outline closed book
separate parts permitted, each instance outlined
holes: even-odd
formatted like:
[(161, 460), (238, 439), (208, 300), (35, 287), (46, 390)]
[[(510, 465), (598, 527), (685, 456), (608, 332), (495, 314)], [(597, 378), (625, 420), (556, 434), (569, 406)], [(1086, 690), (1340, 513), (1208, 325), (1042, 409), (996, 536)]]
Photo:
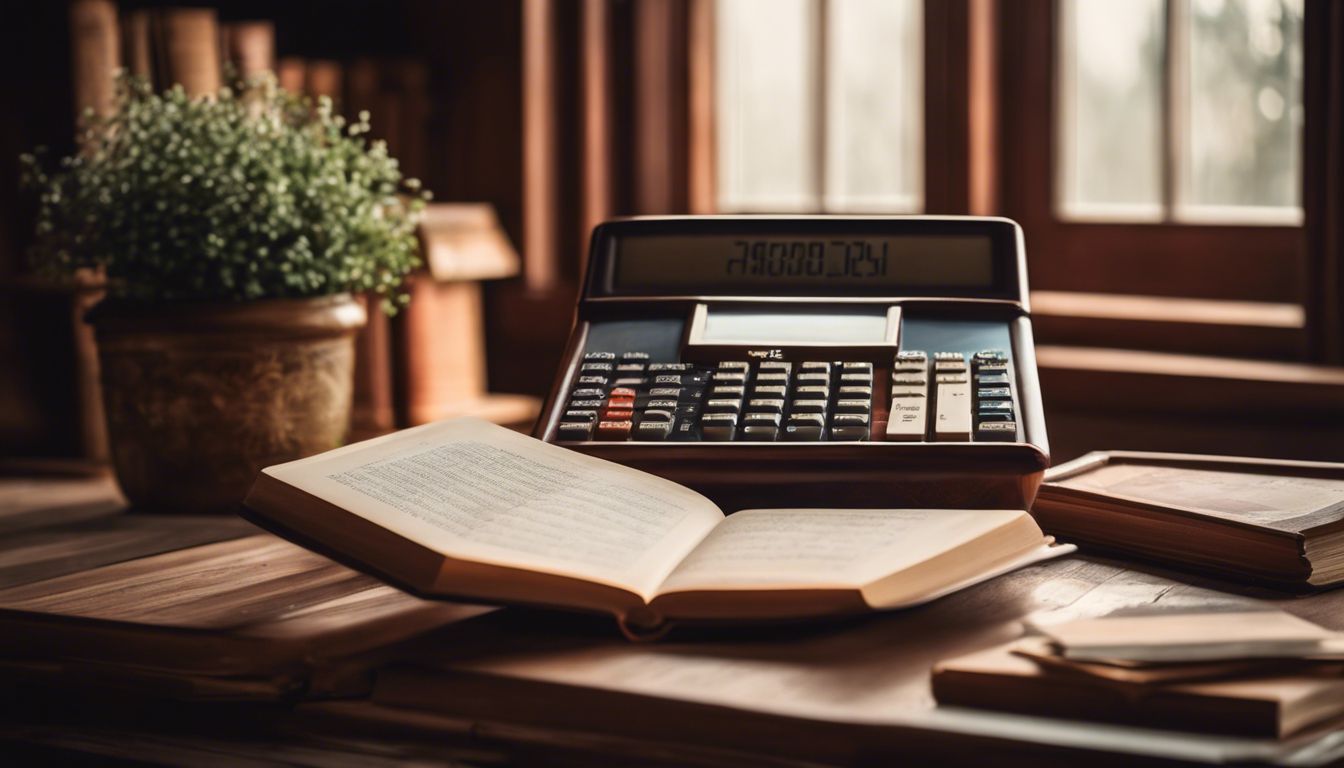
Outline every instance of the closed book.
[(1047, 533), (1099, 550), (1144, 558), (1177, 568), (1198, 570), (1241, 581), (1293, 589), (1312, 589), (1344, 582), (1344, 464), (1192, 455), (1114, 451), (1092, 453), (1048, 471), (1031, 512)]
[(1344, 716), (1344, 679), (1335, 674), (1317, 676), (1301, 674), (1166, 684), (1138, 684), (1055, 671), (1014, 652), (1015, 642), (939, 663), (932, 675), (932, 692), (940, 705), (984, 709), (1049, 717), (1146, 726), (1157, 728), (1275, 738), (1284, 738)]

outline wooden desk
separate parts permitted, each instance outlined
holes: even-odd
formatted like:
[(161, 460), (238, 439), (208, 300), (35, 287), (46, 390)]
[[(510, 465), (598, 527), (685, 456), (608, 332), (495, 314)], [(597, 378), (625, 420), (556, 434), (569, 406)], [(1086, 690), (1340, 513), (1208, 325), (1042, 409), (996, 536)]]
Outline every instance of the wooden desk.
[[(929, 670), (936, 661), (1007, 641), (1021, 633), (1023, 620), (1045, 623), (1145, 606), (1197, 608), (1260, 598), (1332, 629), (1344, 630), (1344, 590), (1297, 598), (1089, 556), (1074, 556), (1028, 568), (913, 610), (840, 623), (675, 633), (664, 643), (637, 645), (622, 640), (610, 619), (511, 610), (495, 612), (450, 625), (403, 652), (391, 667), (439, 677), (431, 715), (365, 700), (238, 704), (165, 702), (133, 691), (93, 689), (83, 680), (20, 679), (1, 671), (0, 740), (9, 755), (65, 759), (73, 756), (188, 763), (225, 762), (390, 765), (411, 757), (426, 763), (721, 765), (797, 765), (911, 762), (917, 764), (1195, 765), (1216, 762), (1273, 762), (1288, 757), (1297, 744), (1195, 736), (937, 708), (929, 692)], [(1344, 753), (1344, 729), (1328, 745)]]

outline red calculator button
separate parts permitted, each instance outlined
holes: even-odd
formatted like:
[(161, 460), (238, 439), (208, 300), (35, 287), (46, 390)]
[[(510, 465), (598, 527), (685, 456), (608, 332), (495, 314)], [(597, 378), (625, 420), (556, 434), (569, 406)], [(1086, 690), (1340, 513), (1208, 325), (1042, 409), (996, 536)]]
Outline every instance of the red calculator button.
[(631, 420), (633, 417), (633, 409), (625, 408), (616, 409), (608, 408), (603, 414), (602, 421), (612, 421), (610, 422)]
[(601, 440), (625, 440), (629, 438), (633, 427), (633, 422), (627, 418), (619, 420), (608, 420), (599, 422), (597, 426), (596, 435), (596, 439)]
[(624, 387), (615, 387), (609, 391), (609, 398), (613, 399), (628, 398), (632, 400), (638, 395), (634, 388)]

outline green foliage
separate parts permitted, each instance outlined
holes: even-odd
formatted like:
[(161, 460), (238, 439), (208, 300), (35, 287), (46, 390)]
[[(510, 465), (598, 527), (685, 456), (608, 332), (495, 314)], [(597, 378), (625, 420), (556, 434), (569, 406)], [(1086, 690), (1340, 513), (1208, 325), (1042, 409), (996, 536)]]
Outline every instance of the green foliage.
[(407, 298), (400, 288), (404, 275), (418, 264), (415, 227), (426, 198), (415, 179), (404, 179), (382, 141), (367, 141), (368, 114), (347, 124), (325, 97), (314, 103), (285, 93), (270, 78), (223, 90), (212, 98), (189, 99), (179, 86), (158, 95), (141, 79), (121, 78), (114, 112), (106, 118), (87, 116), (82, 153), (62, 159), (58, 169), (48, 170), (36, 154), (21, 157), (25, 185), (38, 192), (34, 264), (47, 274), (69, 274), (82, 268), (102, 268), (114, 295), (137, 301), (234, 301), (372, 291), (382, 294), (388, 312)]

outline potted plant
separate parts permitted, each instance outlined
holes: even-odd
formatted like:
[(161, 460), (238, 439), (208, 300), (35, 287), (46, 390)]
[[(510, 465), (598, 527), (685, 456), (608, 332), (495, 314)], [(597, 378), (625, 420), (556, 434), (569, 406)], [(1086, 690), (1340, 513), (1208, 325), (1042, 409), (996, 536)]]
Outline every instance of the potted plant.
[(376, 292), (389, 312), (406, 299), (400, 288), (404, 275), (417, 264), (416, 221), (426, 195), (402, 175), (381, 141), (367, 141), (368, 114), (347, 124), (324, 98), (315, 104), (283, 92), (269, 78), (192, 100), (178, 87), (159, 94), (137, 78), (121, 78), (114, 110), (104, 118), (88, 116), (80, 151), (50, 171), (35, 154), (22, 157), (25, 183), (38, 192), (34, 262), (42, 272), (68, 275), (94, 271), (105, 278), (106, 295), (86, 317), (95, 329), (111, 451), (118, 480), (130, 501), (141, 508), (194, 512), (228, 510), (243, 497), (260, 467), (336, 447), (346, 438), (350, 414), (355, 333), (366, 321), (363, 307), (351, 294)]

